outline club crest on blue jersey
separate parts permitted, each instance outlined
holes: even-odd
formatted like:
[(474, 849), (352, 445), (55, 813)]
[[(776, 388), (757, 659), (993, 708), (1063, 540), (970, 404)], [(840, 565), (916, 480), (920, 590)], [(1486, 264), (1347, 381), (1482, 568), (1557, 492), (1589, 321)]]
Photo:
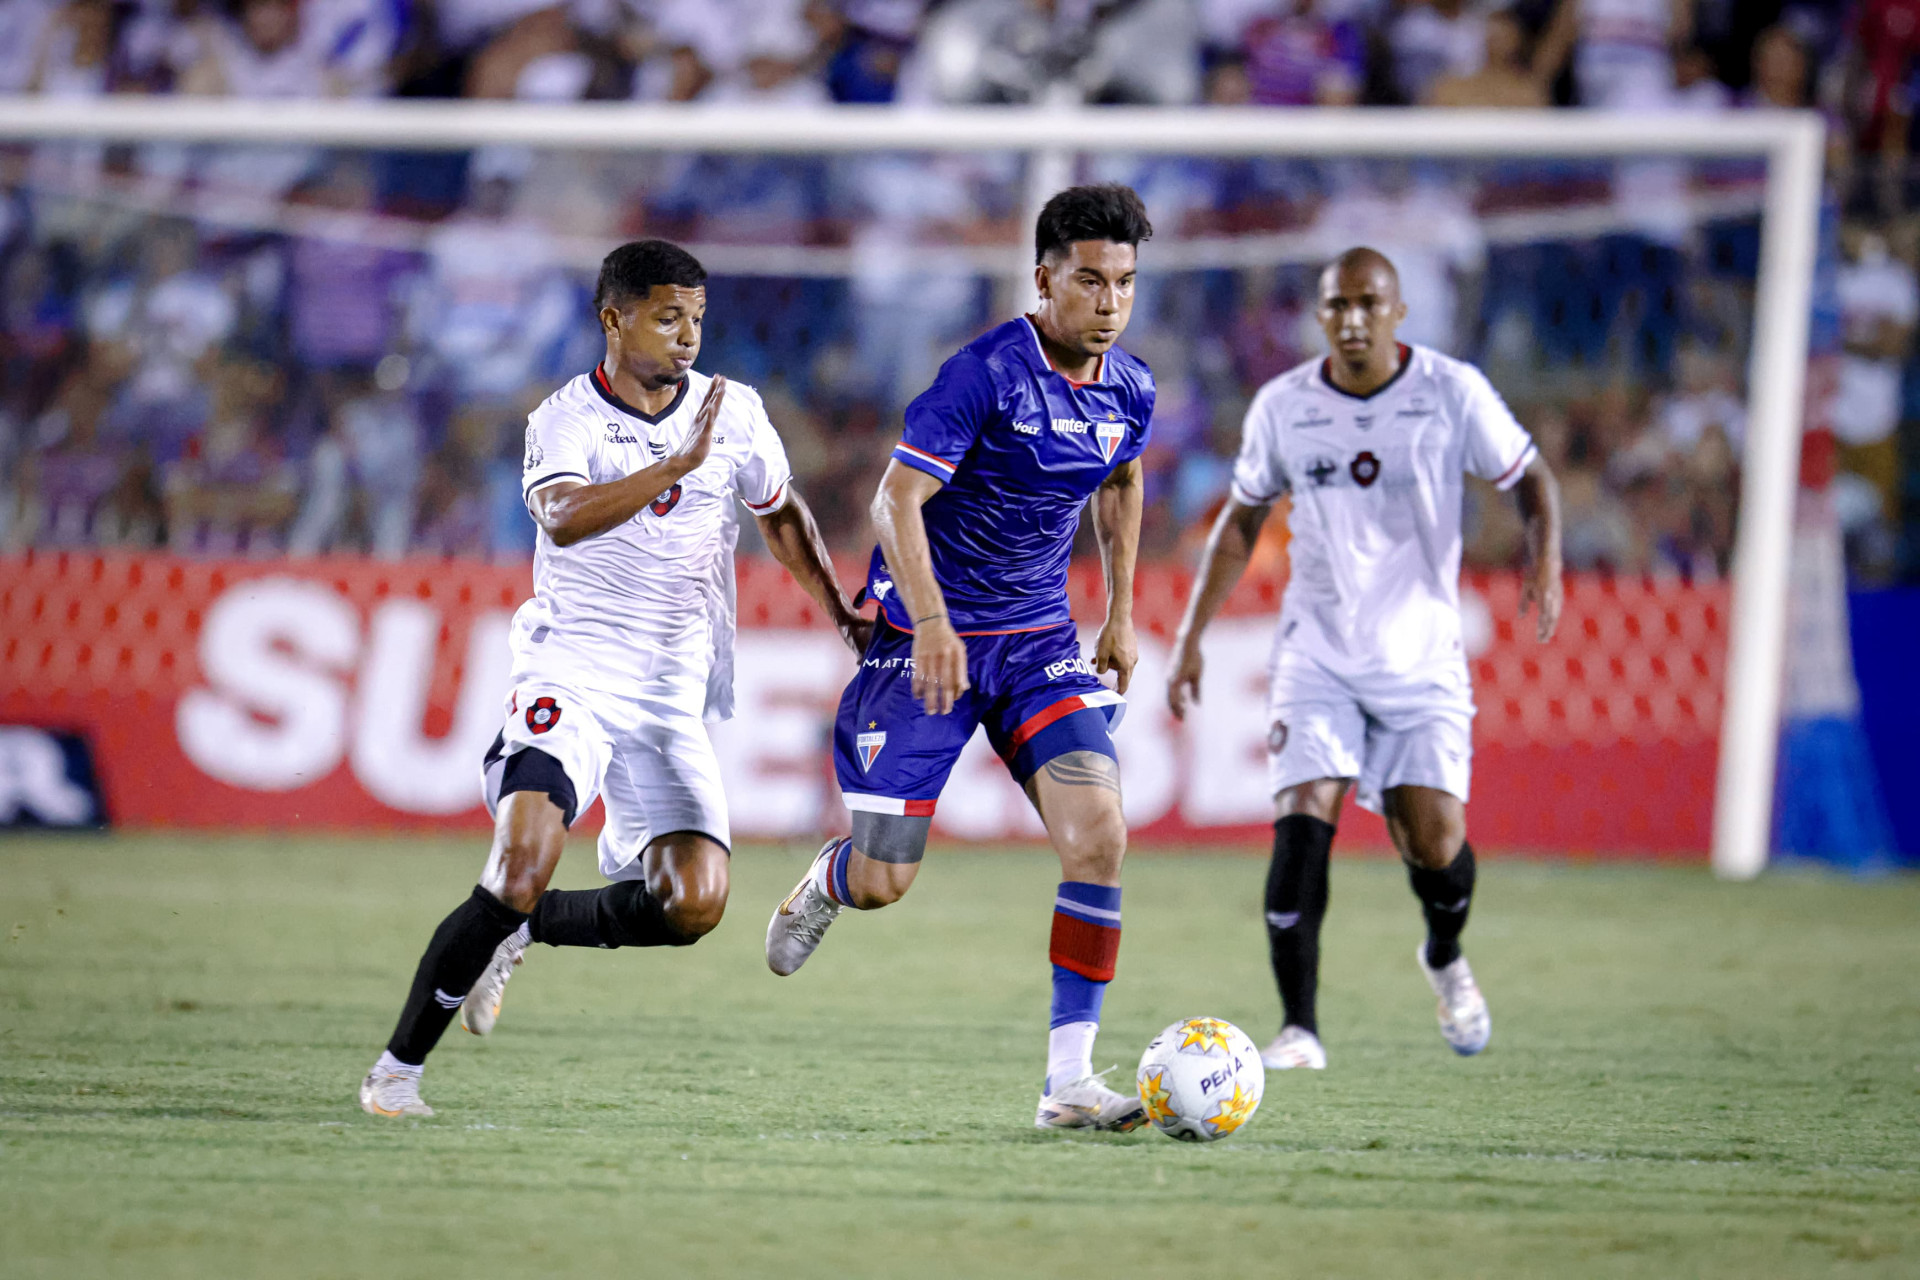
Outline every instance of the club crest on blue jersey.
[(870, 770), (874, 762), (884, 747), (888, 735), (884, 730), (876, 732), (862, 732), (857, 735), (856, 744), (862, 763), (863, 770)]
[(1113, 415), (1109, 415), (1108, 419), (1096, 425), (1096, 437), (1104, 461), (1111, 462), (1116, 451), (1126, 434), (1126, 425), (1115, 420)]

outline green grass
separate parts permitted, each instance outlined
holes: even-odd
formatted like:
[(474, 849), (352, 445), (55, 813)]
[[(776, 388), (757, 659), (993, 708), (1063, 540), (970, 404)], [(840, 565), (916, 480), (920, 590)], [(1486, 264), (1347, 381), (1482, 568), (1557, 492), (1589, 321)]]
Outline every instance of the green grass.
[[(876, 916), (845, 918), (801, 976), (776, 981), (759, 958), (764, 916), (806, 863), (801, 851), (743, 851), (729, 920), (698, 948), (607, 953), (535, 949), (489, 1042), (452, 1033), (426, 1078), (435, 1120), (397, 1123), (364, 1117), (352, 1091), (389, 1029), (420, 946), (478, 869), (475, 842), (12, 838), (0, 854), (0, 1276), (1412, 1276), (1913, 1276), (1920, 1267), (1920, 884), (1787, 875), (1726, 887), (1691, 869), (1485, 863), (1468, 947), (1496, 1012), (1493, 1048), (1473, 1061), (1446, 1052), (1412, 958), (1419, 918), (1397, 867), (1380, 861), (1337, 865), (1321, 999), (1331, 1070), (1273, 1076), (1255, 1121), (1235, 1139), (1195, 1148), (1156, 1136), (1046, 1135), (1028, 1128), (1042, 1063), (1050, 857), (937, 851), (908, 900)], [(1179, 1015), (1224, 1015), (1264, 1041), (1277, 1021), (1257, 903), (1263, 864), (1250, 858), (1141, 856), (1128, 867), (1127, 935), (1096, 1064), (1131, 1064), (1152, 1033)], [(587, 884), (592, 858), (578, 848), (562, 880)]]

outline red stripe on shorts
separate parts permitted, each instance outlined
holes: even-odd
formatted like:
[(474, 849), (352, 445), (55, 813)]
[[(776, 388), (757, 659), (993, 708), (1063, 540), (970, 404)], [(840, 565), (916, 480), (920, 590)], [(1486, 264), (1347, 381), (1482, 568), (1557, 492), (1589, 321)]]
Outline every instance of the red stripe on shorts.
[(1028, 741), (1048, 726), (1070, 714), (1086, 708), (1087, 704), (1082, 696), (1074, 695), (1053, 704), (1023, 722), (1010, 737), (1005, 755), (1009, 760)]

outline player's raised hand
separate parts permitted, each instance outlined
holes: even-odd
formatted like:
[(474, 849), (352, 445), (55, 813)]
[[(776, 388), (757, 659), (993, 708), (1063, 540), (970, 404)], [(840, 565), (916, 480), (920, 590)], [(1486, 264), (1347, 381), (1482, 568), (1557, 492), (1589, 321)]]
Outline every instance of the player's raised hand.
[(912, 694), (921, 700), (929, 715), (944, 715), (951, 711), (960, 696), (970, 688), (967, 672), (967, 653), (965, 643), (955, 632), (945, 614), (915, 620), (913, 651), (914, 669), (911, 686)]
[(1127, 692), (1132, 674), (1138, 663), (1138, 648), (1136, 636), (1131, 621), (1108, 620), (1097, 638), (1094, 659), (1096, 674), (1104, 674), (1110, 670), (1116, 673), (1116, 691), (1123, 695)]
[(692, 436), (684, 450), (675, 456), (675, 461), (688, 472), (696, 469), (706, 461), (712, 446), (715, 427), (724, 398), (727, 385), (725, 376), (716, 375), (696, 414)]
[(1176, 719), (1183, 721), (1188, 708), (1200, 702), (1200, 685), (1204, 664), (1198, 645), (1183, 641), (1177, 645), (1173, 668), (1169, 674), (1167, 697), (1169, 710)]
[(1564, 590), (1562, 576), (1557, 563), (1531, 566), (1523, 578), (1518, 614), (1522, 618), (1526, 617), (1530, 606), (1537, 605), (1536, 639), (1542, 643), (1550, 641), (1556, 633), (1564, 602)]

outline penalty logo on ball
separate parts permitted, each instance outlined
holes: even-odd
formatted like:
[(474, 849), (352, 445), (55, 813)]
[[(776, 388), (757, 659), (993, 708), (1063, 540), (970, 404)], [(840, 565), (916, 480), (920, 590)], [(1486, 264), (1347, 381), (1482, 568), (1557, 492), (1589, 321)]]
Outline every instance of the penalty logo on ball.
[(1141, 1060), (1135, 1079), (1150, 1122), (1162, 1132), (1183, 1141), (1213, 1141), (1238, 1131), (1252, 1118), (1264, 1094), (1264, 1069), (1254, 1044), (1241, 1030), (1222, 1019), (1201, 1017), (1182, 1020), (1167, 1027), (1150, 1043)]

